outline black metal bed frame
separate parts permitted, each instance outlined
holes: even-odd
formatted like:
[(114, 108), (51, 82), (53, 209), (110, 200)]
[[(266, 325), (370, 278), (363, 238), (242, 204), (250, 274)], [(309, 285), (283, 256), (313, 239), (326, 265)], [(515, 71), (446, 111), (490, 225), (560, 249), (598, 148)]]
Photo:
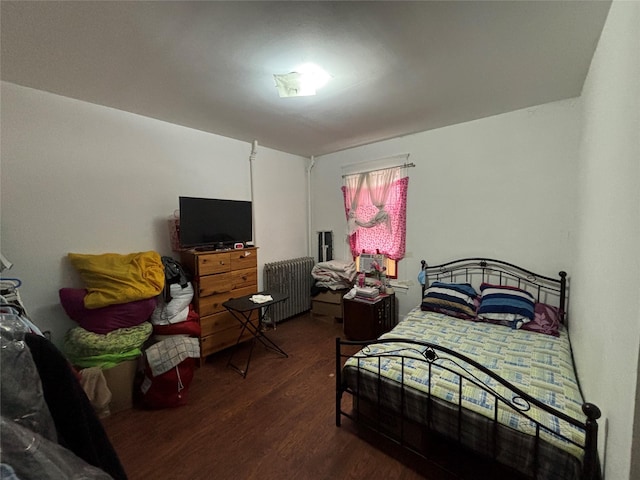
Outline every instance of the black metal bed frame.
[[(378, 369), (382, 358), (392, 356), (400, 359), (402, 372), (407, 361), (416, 361), (416, 354), (428, 369), (429, 375), (428, 391), (426, 395), (427, 434), (431, 433), (431, 414), (435, 402), (444, 402), (431, 396), (431, 374), (434, 366), (457, 376), (459, 385), (458, 402), (451, 407), (457, 412), (457, 435), (448, 435), (448, 439), (460, 444), (463, 412), (462, 399), (463, 383), (468, 382), (481, 389), (494, 399), (494, 417), (491, 421), (494, 432), (503, 426), (498, 423), (498, 405), (503, 405), (535, 424), (533, 478), (538, 479), (538, 465), (542, 431), (574, 445), (584, 452), (580, 475), (580, 480), (595, 480), (601, 478), (600, 466), (597, 452), (598, 419), (601, 415), (599, 408), (592, 403), (583, 403), (582, 409), (587, 421), (577, 420), (541, 402), (477, 362), (453, 350), (432, 343), (400, 338), (392, 338), (369, 341), (348, 341), (337, 337), (336, 344), (336, 425), (341, 426), (343, 416), (376, 432), (418, 455), (429, 458), (418, 448), (404, 440), (404, 425), (411, 422), (405, 415), (405, 391), (404, 372), (401, 383), (397, 384), (401, 397), (401, 407), (390, 410), (388, 404), (381, 396), (383, 378), (378, 374), (377, 398), (369, 399), (359, 397), (359, 388), (350, 388), (344, 381), (343, 364), (359, 348), (358, 358), (378, 358)], [(422, 289), (428, 285), (430, 276), (434, 280), (471, 283), (475, 281), (512, 285), (530, 291), (538, 301), (549, 303), (549, 296), (556, 297), (561, 314), (566, 325), (567, 274), (560, 271), (558, 279), (540, 275), (503, 261), (485, 258), (467, 258), (429, 267), (423, 259), (421, 267), (426, 279)], [(585, 435), (584, 444), (579, 444), (571, 439), (554, 432), (531, 417), (526, 413), (533, 408), (538, 408), (557, 419), (583, 431)], [(371, 347), (400, 342), (407, 345), (401, 349), (372, 354)], [(379, 421), (380, 414), (400, 418), (399, 430), (393, 430)], [(360, 402), (364, 405), (372, 405), (379, 420), (372, 421), (359, 413)], [(486, 375), (505, 388), (508, 394), (500, 393), (480, 380), (480, 375)], [(353, 410), (347, 412), (343, 407), (343, 396), (346, 392), (353, 398)], [(495, 438), (494, 434), (493, 457), (495, 461)], [(492, 457), (491, 453), (482, 452), (484, 456)]]

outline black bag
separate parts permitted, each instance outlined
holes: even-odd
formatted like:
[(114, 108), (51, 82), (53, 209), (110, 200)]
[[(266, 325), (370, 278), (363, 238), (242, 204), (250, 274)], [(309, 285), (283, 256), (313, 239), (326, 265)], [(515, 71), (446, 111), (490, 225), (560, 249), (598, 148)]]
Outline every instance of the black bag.
[(172, 284), (178, 284), (183, 288), (187, 287), (189, 282), (188, 277), (181, 264), (171, 257), (167, 256), (162, 256), (161, 258), (164, 268), (165, 276), (164, 295), (164, 299), (167, 304), (171, 301), (170, 286)]

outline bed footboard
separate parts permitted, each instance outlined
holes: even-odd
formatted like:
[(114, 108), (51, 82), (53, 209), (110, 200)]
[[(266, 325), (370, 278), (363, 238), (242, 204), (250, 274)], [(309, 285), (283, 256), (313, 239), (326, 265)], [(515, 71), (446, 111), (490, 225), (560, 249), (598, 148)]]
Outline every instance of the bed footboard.
[[(541, 402), (497, 375), (489, 369), (462, 354), (438, 345), (409, 339), (395, 338), (370, 341), (350, 341), (336, 338), (336, 397), (335, 426), (341, 426), (343, 416), (378, 433), (428, 459), (428, 452), (420, 451), (420, 446), (407, 441), (406, 433), (416, 426), (426, 434), (442, 437), (493, 461), (508, 466), (531, 479), (556, 479), (595, 480), (601, 478), (597, 451), (598, 419), (601, 414), (597, 406), (586, 402), (582, 407), (586, 420), (575, 419)], [(496, 406), (492, 419), (467, 409), (463, 401), (462, 391), (467, 387), (480, 388)], [(442, 399), (432, 394), (431, 379), (443, 374), (457, 376), (459, 387), (457, 398)], [(404, 378), (404, 369), (408, 362), (422, 362), (429, 373), (429, 383), (426, 391), (417, 391)], [(399, 382), (385, 378), (378, 372), (362, 367), (361, 362), (377, 364), (379, 369), (392, 357), (397, 364), (395, 368), (402, 372)], [(523, 433), (499, 422), (506, 410), (523, 419), (530, 431)], [(542, 410), (551, 420), (551, 425), (541, 423), (531, 414), (534, 409)], [(564, 432), (574, 430), (579, 432), (579, 441)], [(566, 472), (558, 473), (559, 460), (567, 465)], [(351, 409), (345, 407), (349, 395), (352, 401)]]

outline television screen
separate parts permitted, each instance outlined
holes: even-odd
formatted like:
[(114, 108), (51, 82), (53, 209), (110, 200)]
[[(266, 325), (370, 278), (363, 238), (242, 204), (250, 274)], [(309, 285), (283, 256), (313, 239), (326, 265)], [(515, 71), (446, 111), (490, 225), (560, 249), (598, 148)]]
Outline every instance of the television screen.
[(207, 247), (223, 248), (232, 247), (234, 243), (241, 242), (245, 243), (251, 241), (253, 237), (252, 230), (252, 203), (248, 201), (226, 200), (190, 197), (179, 197), (180, 215), (180, 248)]

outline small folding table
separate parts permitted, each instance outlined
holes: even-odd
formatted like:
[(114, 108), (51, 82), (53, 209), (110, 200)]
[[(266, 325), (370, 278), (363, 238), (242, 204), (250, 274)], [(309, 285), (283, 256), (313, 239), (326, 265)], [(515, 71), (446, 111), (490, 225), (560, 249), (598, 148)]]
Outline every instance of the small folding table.
[[(277, 292), (266, 291), (232, 299), (224, 302), (223, 306), (241, 323), (242, 327), (236, 343), (233, 349), (227, 365), (235, 370), (245, 378), (248, 372), (251, 357), (256, 340), (260, 341), (265, 347), (283, 356), (288, 358), (288, 354), (272, 341), (268, 338), (263, 330), (263, 322), (270, 306), (288, 299), (287, 295)], [(251, 344), (247, 361), (244, 369), (240, 368), (233, 363), (233, 357), (242, 338), (246, 330), (252, 334)], [(254, 295), (263, 296), (271, 296), (272, 299), (262, 303), (258, 303), (251, 300)], [(256, 309), (258, 312), (258, 321), (255, 325), (251, 320), (251, 316)]]

